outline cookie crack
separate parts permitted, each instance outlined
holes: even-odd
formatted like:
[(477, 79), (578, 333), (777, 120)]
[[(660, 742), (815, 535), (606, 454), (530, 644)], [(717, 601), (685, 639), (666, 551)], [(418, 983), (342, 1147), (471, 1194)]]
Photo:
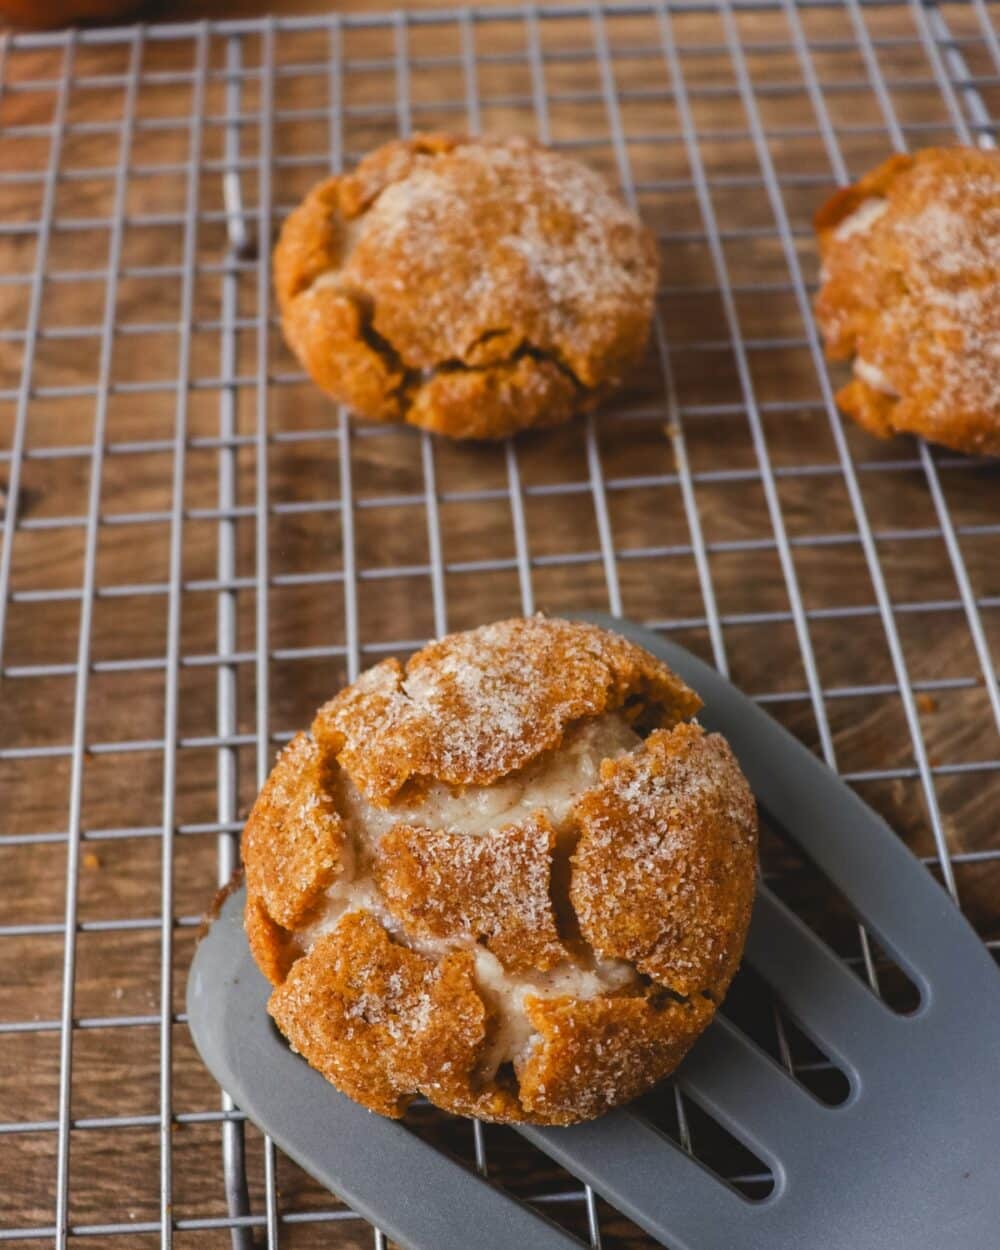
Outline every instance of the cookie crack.
[(339, 279), (340, 269), (329, 269), (320, 274), (310, 285), (305, 293), (313, 293), (318, 289), (329, 288), (352, 305), (357, 315), (360, 338), (369, 350), (382, 359), (389, 372), (396, 379), (388, 389), (388, 398), (400, 399), (412, 385), (418, 373), (404, 362), (399, 352), (391, 340), (379, 333), (375, 326), (375, 305), (373, 297), (361, 287)]
[[(569, 380), (577, 391), (585, 393), (588, 389), (560, 352), (553, 348), (543, 348), (525, 339), (512, 352), (491, 362), (480, 365), (469, 363), (460, 359), (451, 359), (440, 362), (427, 370), (421, 371), (422, 380), (428, 381), (437, 376), (449, 373), (487, 373), (496, 368), (516, 364), (522, 360), (529, 359), (553, 365)], [(495, 336), (505, 331), (488, 332)]]
[[(303, 293), (308, 294), (323, 288), (330, 288), (352, 304), (357, 314), (360, 334), (365, 346), (380, 357), (397, 380), (389, 391), (389, 397), (399, 400), (404, 416), (413, 406), (417, 391), (438, 377), (456, 373), (485, 374), (499, 368), (514, 366), (526, 358), (552, 365), (569, 381), (578, 393), (586, 393), (590, 390), (572, 367), (563, 353), (554, 347), (546, 348), (524, 338), (513, 350), (501, 357), (483, 364), (473, 364), (459, 357), (447, 358), (427, 367), (419, 368), (406, 363), (400, 350), (390, 338), (376, 330), (376, 302), (374, 296), (360, 285), (339, 279), (340, 268), (326, 270), (317, 276)], [(509, 333), (509, 327), (491, 327), (471, 342), (467, 350), (471, 352), (493, 339)]]
[(565, 829), (557, 831), (557, 839), (550, 856), (549, 889), (550, 904), (559, 938), (571, 959), (578, 959), (582, 952), (597, 955), (592, 946), (583, 937), (577, 915), (571, 900), (570, 889), (572, 874), (572, 858), (581, 834), (580, 828), (570, 819)]
[[(582, 833), (577, 821), (571, 819), (560, 832), (550, 860), (549, 897), (559, 937), (566, 950), (568, 960), (583, 969), (603, 957), (601, 951), (583, 935), (578, 916), (572, 902), (570, 889), (573, 867), (572, 858)], [(684, 993), (668, 982), (658, 980), (636, 969), (636, 981), (618, 990), (610, 986), (605, 989), (604, 996), (609, 998), (633, 996), (637, 988), (646, 991), (651, 1005), (659, 1011), (673, 1004), (689, 1006), (697, 995), (717, 1001), (710, 988), (701, 988), (691, 993)]]

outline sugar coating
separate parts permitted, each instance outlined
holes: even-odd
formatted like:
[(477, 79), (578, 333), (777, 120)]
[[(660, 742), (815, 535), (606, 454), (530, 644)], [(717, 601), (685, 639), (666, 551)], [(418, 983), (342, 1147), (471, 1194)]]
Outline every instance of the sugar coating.
[(695, 713), (701, 701), (666, 667), (626, 640), (590, 625), (535, 617), (503, 621), (436, 641), (411, 658), (405, 669), (389, 659), (369, 670), (317, 713), (312, 730), (318, 742), (335, 758), (369, 802), (385, 806), (404, 790), (437, 780), (452, 786), (491, 785), (561, 743), (568, 724), (623, 707), (629, 699), (641, 700), (657, 725), (672, 724)]
[[(330, 774), (321, 752), (307, 734), (298, 734), (283, 750), (254, 807), (244, 833), (244, 854), (250, 891), (260, 895), (271, 917), (286, 928), (295, 925), (313, 906), (321, 890), (339, 873), (343, 856), (349, 853), (341, 820), (331, 790)], [(280, 843), (272, 836), (275, 825), (284, 831)]]
[[(454, 1111), (505, 1121), (572, 1123), (632, 1097), (672, 1068), (707, 1022), (734, 971), (744, 939), (754, 881), (755, 813), (747, 786), (725, 743), (687, 720), (698, 700), (663, 664), (625, 640), (583, 624), (534, 618), (501, 623), (435, 642), (403, 667), (379, 665), (321, 710), (310, 738), (279, 760), (282, 806), (266, 788), (249, 822), (247, 929), (257, 962), (277, 987), (268, 1008), (292, 1045), (341, 1089), (383, 1114), (398, 1115), (417, 1092)], [(333, 876), (311, 878), (308, 909), (283, 928), (260, 891), (258, 857), (274, 866), (300, 853), (296, 818), (311, 819), (317, 786), (336, 815), (341, 842)]]
[[(500, 823), (516, 823), (540, 811), (559, 829), (564, 825), (579, 797), (599, 779), (601, 762), (634, 748), (642, 740), (621, 713), (609, 713), (576, 724), (554, 751), (545, 752), (520, 769), (486, 785), (468, 785), (458, 788), (439, 782), (430, 782), (420, 793), (419, 800), (405, 807), (408, 821), (431, 828), (477, 835), (496, 829)], [(362, 819), (369, 828), (384, 832), (399, 821), (399, 809), (380, 809), (365, 801), (355, 788), (344, 798), (352, 817)], [(509, 705), (505, 715), (512, 715)]]
[(594, 405), (641, 357), (648, 334), (658, 277), (655, 240), (595, 171), (567, 156), (516, 136), (471, 138), (445, 134), (423, 134), (376, 149), (352, 173), (318, 184), (285, 223), (274, 256), (275, 279), (286, 339), (315, 381), (341, 402), (372, 420), (409, 422), (456, 438), (499, 438), (527, 428), (557, 424)]
[(837, 193), (816, 217), (824, 274), (815, 309), (831, 359), (855, 357), (854, 379), (837, 395), (841, 407), (872, 432), (884, 437), (898, 431), (912, 432), (969, 453), (1000, 454), (1000, 154), (992, 149), (927, 149), (912, 156), (895, 156), (852, 187)]
[(731, 933), (747, 928), (752, 903), (757, 824), (754, 800), (727, 743), (719, 734), (706, 735), (696, 724), (684, 724), (671, 731), (655, 731), (638, 750), (602, 765), (602, 781), (579, 802), (576, 813), (581, 835), (573, 856), (570, 895), (583, 935), (603, 957), (629, 960), (638, 970), (682, 996), (714, 991), (734, 975), (740, 952), (732, 948)]
[[(497, 356), (497, 338), (483, 343), (483, 331), (508, 325), (512, 309), (532, 304), (532, 343), (538, 350), (555, 351), (572, 361), (585, 384), (594, 382), (586, 362), (592, 345), (599, 347), (607, 331), (587, 309), (620, 307), (650, 298), (650, 275), (639, 245), (634, 215), (594, 170), (561, 154), (515, 138), (504, 142), (459, 142), (443, 157), (415, 161), (400, 181), (389, 184), (364, 216), (357, 241), (342, 272), (345, 281), (365, 286), (376, 303), (375, 329), (399, 345), (400, 358), (408, 365), (431, 367), (444, 356), (480, 364)], [(456, 252), (463, 255), (470, 280), (453, 289), (442, 277), (454, 263)], [(420, 300), (420, 326), (395, 311), (416, 297)]]

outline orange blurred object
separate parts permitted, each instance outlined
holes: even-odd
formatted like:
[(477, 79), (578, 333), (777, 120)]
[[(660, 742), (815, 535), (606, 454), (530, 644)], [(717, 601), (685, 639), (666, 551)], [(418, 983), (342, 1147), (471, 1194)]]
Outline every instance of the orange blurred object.
[(51, 29), (83, 22), (98, 22), (135, 16), (146, 6), (145, 0), (0, 0), (0, 17), (14, 24), (38, 29), (45, 28)]

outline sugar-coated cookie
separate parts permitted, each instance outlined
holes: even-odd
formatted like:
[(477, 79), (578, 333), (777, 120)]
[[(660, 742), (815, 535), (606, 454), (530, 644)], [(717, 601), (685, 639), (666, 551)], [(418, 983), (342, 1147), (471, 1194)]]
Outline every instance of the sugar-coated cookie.
[(518, 137), (465, 138), (443, 134), (425, 134), (387, 144), (368, 155), (353, 172), (319, 183), (286, 221), (274, 254), (275, 281), (286, 339), (316, 384), (358, 414), (376, 421), (404, 422), (457, 438), (495, 439), (529, 428), (556, 424), (593, 405), (619, 382), (644, 351), (658, 278), (655, 240), (598, 174), (577, 160)]
[(715, 1013), (740, 960), (754, 892), (757, 823), (754, 800), (727, 743), (691, 720), (701, 701), (664, 664), (631, 642), (591, 625), (539, 617), (511, 620), (439, 639), (402, 665), (384, 660), (320, 709), (312, 727), (284, 749), (248, 820), (243, 843), (247, 888), (246, 926), (256, 961), (275, 986), (268, 1010), (294, 1048), (341, 1090), (376, 1112), (398, 1117), (418, 1092), (447, 1110), (494, 1120), (562, 1124), (589, 1118), (638, 1095), (672, 1070)]
[(1000, 454), (1000, 151), (958, 147), (930, 149), (893, 157), (854, 185), (837, 192), (817, 214), (816, 225), (824, 273), (816, 303), (817, 316), (831, 359), (853, 359), (854, 378), (836, 396), (840, 407), (870, 432), (882, 438), (905, 431), (969, 454)]

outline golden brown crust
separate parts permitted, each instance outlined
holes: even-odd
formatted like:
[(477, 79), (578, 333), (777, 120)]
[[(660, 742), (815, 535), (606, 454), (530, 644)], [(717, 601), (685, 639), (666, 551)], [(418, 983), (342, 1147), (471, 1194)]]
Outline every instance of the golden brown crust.
[(878, 389), (858, 378), (854, 378), (838, 390), (836, 397), (839, 408), (875, 437), (888, 440), (903, 429), (896, 426), (900, 406), (898, 398)]
[(542, 812), (528, 819), (478, 836), (398, 825), (379, 842), (373, 874), (389, 912), (402, 923), (407, 934), (419, 938), (461, 938), (483, 942), (511, 971), (548, 970), (567, 956), (558, 934), (550, 894), (550, 881), (556, 832)]
[[(403, 669), (392, 660), (370, 671), (318, 714), (315, 740), (301, 734), (283, 752), (251, 815), (244, 841), (248, 889), (245, 926), (255, 960), (275, 986), (268, 1009), (293, 1046), (342, 1091), (382, 1114), (398, 1116), (417, 1092), (451, 1111), (500, 1121), (563, 1124), (593, 1116), (640, 1093), (673, 1068), (710, 1018), (739, 958), (753, 891), (755, 812), (745, 783), (723, 740), (683, 721), (700, 702), (664, 665), (628, 641), (586, 624), (536, 618), (506, 622), (430, 644)], [(441, 812), (502, 812), (524, 802), (521, 818), (465, 830)], [(567, 786), (559, 818), (538, 807), (534, 795), (550, 793), (555, 761)], [(622, 721), (623, 714), (653, 731), (643, 745)], [(442, 829), (419, 823), (420, 812), (439, 812)], [(381, 805), (369, 807), (349, 775)], [(490, 781), (507, 787), (498, 805)], [(462, 786), (485, 788), (463, 798)]]
[(244, 924), (251, 952), (259, 968), (272, 985), (280, 985), (286, 978), (293, 964), (304, 952), (291, 933), (284, 929), (271, 918), (259, 896), (248, 892), (244, 914)]
[(388, 186), (406, 179), (423, 157), (447, 156), (464, 137), (446, 132), (422, 132), (405, 139), (390, 140), (364, 158), (355, 170), (335, 180), (338, 184), (341, 210), (345, 218), (353, 219), (365, 212)]
[(250, 814), (243, 835), (243, 857), (246, 869), (248, 894), (259, 897), (271, 918), (287, 930), (301, 921), (340, 869), (344, 838), (343, 825), (329, 790), (328, 766), (316, 744), (307, 734), (300, 733), (282, 751)]
[(340, 262), (346, 249), (346, 226), (339, 211), (340, 191), (338, 179), (332, 178), (317, 185), (289, 218), (289, 224), (294, 220), (294, 227), (285, 231), (278, 245), (274, 269), (276, 293), (279, 307), (283, 313), (288, 311), (296, 297), (306, 290), (333, 265)]
[(342, 918), (337, 927), (294, 964), (285, 982), (273, 992), (267, 1008), (293, 1047), (342, 1091), (380, 1113), (397, 1117), (417, 1091), (446, 1098), (452, 1089), (465, 1097), (469, 1073), (476, 1068), (486, 1037), (487, 1011), (474, 986), (472, 952), (459, 950), (436, 962), (392, 942), (380, 924), (366, 912), (354, 912)]
[(681, 1003), (650, 991), (642, 995), (605, 997), (582, 1000), (528, 998), (525, 1008), (540, 1037), (519, 1073), (519, 1098), (527, 1119), (548, 1124), (568, 1124), (595, 1117), (638, 1096), (674, 1070), (709, 1021), (715, 1008), (704, 998)]
[(372, 420), (407, 422), (454, 437), (499, 438), (525, 428), (567, 420), (620, 382), (645, 349), (655, 292), (657, 261), (654, 239), (593, 170), (525, 139), (427, 134), (387, 144), (367, 156), (353, 173), (321, 182), (287, 219), (274, 253), (275, 283), (287, 341), (315, 381), (332, 396)]
[(830, 359), (855, 358), (856, 377), (837, 394), (839, 406), (879, 438), (906, 431), (972, 454), (1000, 454), (1000, 152), (960, 147), (926, 149), (912, 155), (896, 155), (852, 186), (838, 191), (818, 212), (815, 220), (824, 272), (815, 308)]
[(392, 421), (397, 419), (406, 372), (392, 356), (369, 344), (365, 336), (366, 315), (364, 302), (353, 292), (328, 286), (310, 286), (293, 300), (284, 315), (283, 328), (289, 344), (318, 385), (355, 411), (379, 421)]
[(602, 956), (626, 959), (661, 985), (685, 997), (707, 993), (719, 1001), (737, 967), (748, 927), (753, 897), (756, 854), (756, 813), (753, 797), (726, 741), (717, 734), (707, 735), (696, 724), (683, 724), (669, 731), (655, 731), (636, 753), (603, 764), (601, 783), (582, 798), (575, 809), (581, 835), (574, 854), (570, 894), (582, 934)]
[(501, 361), (486, 367), (439, 371), (414, 393), (408, 417), (410, 423), (431, 431), (458, 438), (497, 439), (531, 428), (539, 429), (564, 423), (574, 415), (594, 407), (604, 391), (596, 389), (591, 395), (582, 394), (573, 379), (555, 362), (530, 356), (523, 356), (508, 362)]
[(621, 708), (649, 715), (654, 725), (671, 725), (697, 711), (701, 701), (667, 666), (625, 639), (588, 624), (536, 617), (511, 619), (434, 641), (411, 658), (404, 670), (394, 658), (376, 665), (319, 711), (313, 726), (314, 737), (333, 755), (366, 797), (380, 805), (388, 805), (409, 781), (433, 779), (460, 786), (489, 784), (558, 745), (570, 723)]

